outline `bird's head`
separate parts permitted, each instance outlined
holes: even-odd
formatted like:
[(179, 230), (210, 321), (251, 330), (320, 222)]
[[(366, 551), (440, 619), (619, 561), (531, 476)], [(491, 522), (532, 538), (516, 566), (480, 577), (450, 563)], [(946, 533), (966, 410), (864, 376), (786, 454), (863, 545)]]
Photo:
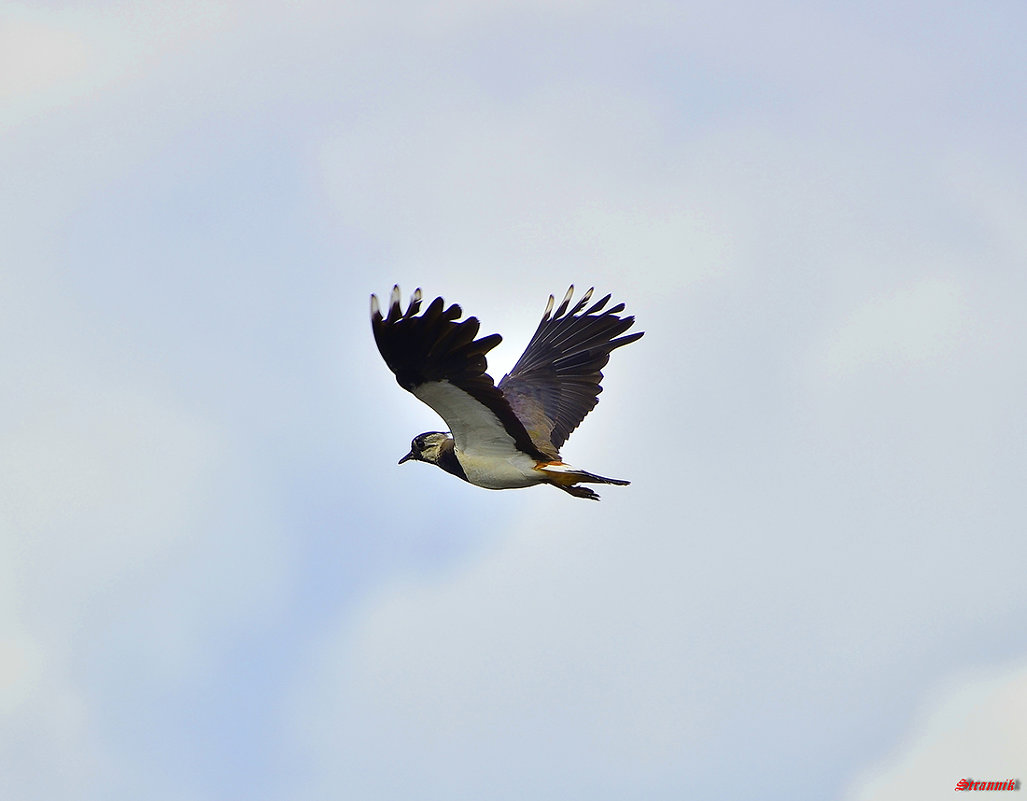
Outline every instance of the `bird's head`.
[(451, 441), (449, 436), (442, 432), (427, 432), (417, 436), (412, 440), (410, 452), (401, 458), (398, 463), (401, 464), (409, 460), (414, 460), (438, 464), (441, 453), (445, 444)]

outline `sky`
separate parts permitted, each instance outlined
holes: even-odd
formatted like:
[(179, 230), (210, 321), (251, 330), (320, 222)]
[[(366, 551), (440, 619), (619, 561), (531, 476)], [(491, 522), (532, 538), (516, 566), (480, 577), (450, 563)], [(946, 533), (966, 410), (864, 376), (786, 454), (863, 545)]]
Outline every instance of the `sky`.
[[(108, 2), (0, 4), (0, 797), (29, 800), (368, 799), (937, 799), (961, 779), (1027, 781), (1027, 515), (1022, 496), (1027, 454), (1022, 398), (1027, 397), (1027, 117), (1023, 3), (451, 2)], [(647, 336), (612, 355), (600, 404), (562, 450), (570, 464), (631, 481), (590, 504), (544, 487), (494, 493), (422, 464), (396, 465), (415, 434), (444, 427), (433, 412), (397, 386), (372, 343), (367, 299), (396, 285), (457, 303), (505, 340), (489, 357), (495, 378), (514, 364), (552, 294), (591, 286), (625, 304)]]

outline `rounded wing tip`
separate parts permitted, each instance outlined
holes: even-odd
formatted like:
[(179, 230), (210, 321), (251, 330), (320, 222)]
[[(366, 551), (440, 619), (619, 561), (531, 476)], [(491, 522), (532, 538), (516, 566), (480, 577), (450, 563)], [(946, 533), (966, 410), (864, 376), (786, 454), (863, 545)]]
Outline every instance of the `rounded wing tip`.
[[(396, 283), (391, 290), (388, 305), (388, 320), (391, 324), (404, 315), (400, 309), (401, 296), (400, 286)], [(405, 316), (412, 316), (417, 312), (423, 296), (421, 288), (417, 288), (411, 296)], [(376, 294), (372, 294), (370, 298), (370, 307), (372, 320), (383, 319), (382, 305)]]

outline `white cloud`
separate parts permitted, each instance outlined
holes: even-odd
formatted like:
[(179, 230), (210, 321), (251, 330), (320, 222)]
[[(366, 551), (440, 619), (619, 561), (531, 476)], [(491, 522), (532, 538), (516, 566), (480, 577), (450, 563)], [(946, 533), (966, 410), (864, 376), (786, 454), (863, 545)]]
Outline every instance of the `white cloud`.
[[(61, 797), (74, 784), (89, 798), (94, 786), (113, 787), (119, 773), (111, 746), (100, 733), (101, 700), (87, 689), (82, 665), (97, 657), (110, 630), (138, 611), (143, 586), (161, 580), (167, 564), (196, 533), (196, 520), (217, 445), (203, 430), (158, 402), (126, 387), (98, 386), (88, 374), (89, 360), (47, 365), (66, 372), (49, 375), (31, 388), (24, 373), (16, 377), (32, 408), (7, 409), (8, 428), (0, 464), (3, 498), (0, 514), (0, 550), (5, 568), (3, 628), (12, 638), (3, 645), (6, 666), (0, 700), (6, 711), (0, 733), (0, 744), (9, 796), (25, 798)], [(191, 669), (194, 659), (170, 664), (175, 654), (165, 648), (152, 663), (177, 676)], [(113, 670), (129, 653), (105, 654)], [(33, 353), (43, 363), (53, 354)], [(161, 632), (151, 631), (153, 642), (162, 641)], [(47, 767), (35, 762), (49, 753)]]
[(85, 68), (89, 55), (89, 48), (85, 37), (75, 28), (46, 24), (38, 20), (10, 15), (0, 29), (0, 98), (9, 103), (17, 98), (47, 90), (54, 85), (71, 80)]
[(34, 9), (27, 6), (6, 9), (0, 32), (0, 99), (5, 100), (0, 117), (0, 130), (41, 119), (47, 112), (78, 103), (94, 101), (104, 90), (146, 80), (151, 70), (169, 55), (179, 53), (223, 30), (230, 16), (228, 4), (187, 2), (181, 3), (153, 2), (145, 5), (114, 2), (99, 8)]
[(926, 695), (919, 714), (906, 737), (890, 756), (853, 784), (846, 797), (852, 801), (927, 801), (950, 795), (959, 780), (966, 778), (976, 781), (1004, 781), (1014, 778), (1024, 783), (1024, 756), (1027, 748), (1027, 668), (1018, 666), (1012, 669), (989, 669), (951, 678)]
[(965, 325), (966, 317), (964, 294), (958, 282), (951, 277), (929, 277), (904, 286), (893, 286), (854, 311), (830, 337), (824, 356), (827, 371), (837, 376), (848, 376), (867, 367), (901, 369), (946, 358), (958, 344)]
[[(142, 359), (133, 344), (120, 340), (71, 300), (64, 284), (42, 270), (2, 275), (9, 311), (0, 322), (0, 359), (6, 364), (6, 385), (17, 389), (0, 399), (0, 600), (0, 711), (0, 760), (6, 765), (0, 787), (9, 798), (117, 798), (121, 789), (145, 785), (146, 770), (111, 725), (130, 695), (168, 694), (205, 676), (219, 657), (216, 647), (225, 629), (260, 615), (278, 594), (289, 567), (277, 549), (270, 501), (257, 502), (246, 466), (233, 461), (225, 431), (166, 391), (160, 360)], [(237, 504), (240, 492), (249, 499), (224, 522), (225, 506)]]
[(556, 78), (553, 86), (519, 103), (478, 96), (480, 88), (460, 91), (440, 108), (415, 95), (409, 101), (420, 108), (418, 126), (410, 127), (406, 105), (373, 108), (346, 122), (345, 131), (328, 140), (321, 155), (328, 192), (340, 221), (378, 243), (387, 242), (396, 270), (429, 269), (437, 275), (459, 272), (463, 284), (485, 262), (482, 279), (496, 271), (549, 273), (558, 284), (583, 274), (615, 276), (638, 265), (677, 283), (722, 269), (729, 246), (725, 229), (694, 193), (681, 193), (663, 167), (652, 159), (662, 129), (645, 100), (617, 94), (596, 98)]
[[(319, 654), (316, 679), (306, 678), (296, 723), (320, 758), (311, 771), (323, 783), (319, 789), (357, 785), (370, 797), (398, 797), (418, 786), (423, 798), (472, 795), (491, 789), (492, 797), (514, 797), (573, 777), (583, 787), (620, 779), (647, 766), (663, 770), (667, 759), (687, 743), (699, 742), (708, 713), (696, 716), (697, 688), (674, 687), (677, 676), (691, 676), (695, 662), (684, 639), (668, 632), (666, 617), (643, 600), (625, 596), (638, 590), (623, 572), (633, 570), (602, 533), (567, 529), (553, 537), (526, 533), (522, 523), (498, 551), (458, 574), (396, 585), (365, 608), (354, 631), (349, 626)], [(405, 755), (403, 764), (388, 770), (379, 756), (397, 750)], [(662, 596), (668, 589), (661, 576), (652, 592)], [(683, 629), (695, 624), (694, 615), (676, 621)]]

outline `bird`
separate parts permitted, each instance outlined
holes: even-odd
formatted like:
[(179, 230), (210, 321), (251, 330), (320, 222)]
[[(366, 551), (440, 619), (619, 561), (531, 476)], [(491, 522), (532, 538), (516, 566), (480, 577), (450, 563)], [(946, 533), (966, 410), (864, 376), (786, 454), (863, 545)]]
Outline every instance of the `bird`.
[(399, 385), (436, 411), (448, 425), (449, 432), (425, 432), (413, 438), (410, 451), (397, 462), (417, 461), (430, 463), (474, 485), (489, 489), (506, 489), (548, 484), (581, 499), (599, 500), (599, 494), (581, 484), (629, 485), (629, 481), (601, 476), (563, 463), (559, 449), (598, 402), (603, 372), (613, 350), (640, 339), (644, 332), (624, 334), (634, 323), (634, 316), (620, 316), (624, 303), (607, 308), (609, 294), (586, 309), (595, 288), (590, 288), (572, 306), (573, 284), (554, 313), (555, 298), (552, 294), (536, 331), (513, 369), (496, 384), (487, 371), (486, 354), (503, 340), (499, 333), (476, 338), (481, 324), (475, 316), (460, 320), (462, 308), (437, 297), (421, 312), (422, 291), (418, 287), (403, 312), (399, 285), (393, 287), (385, 316), (376, 295), (371, 295), (371, 324), (376, 345)]

